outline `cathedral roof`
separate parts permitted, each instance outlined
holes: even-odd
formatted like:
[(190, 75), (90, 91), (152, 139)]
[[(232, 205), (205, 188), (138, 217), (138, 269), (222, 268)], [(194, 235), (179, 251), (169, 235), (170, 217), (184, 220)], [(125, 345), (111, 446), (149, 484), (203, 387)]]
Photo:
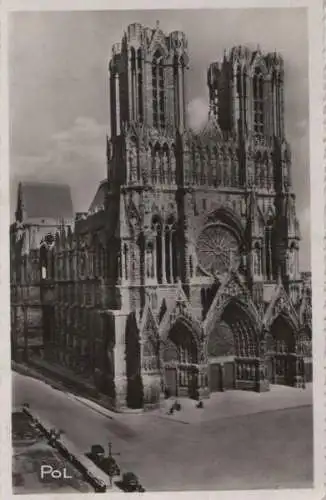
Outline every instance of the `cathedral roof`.
[(17, 212), (23, 211), (24, 215), (24, 218), (31, 219), (43, 218), (59, 220), (62, 219), (73, 219), (73, 207), (70, 188), (68, 185), (60, 184), (36, 182), (21, 182), (18, 191), (18, 197)]
[(104, 207), (106, 194), (108, 187), (108, 182), (105, 178), (105, 180), (101, 181), (94, 198), (89, 208), (89, 212), (95, 212), (103, 209)]

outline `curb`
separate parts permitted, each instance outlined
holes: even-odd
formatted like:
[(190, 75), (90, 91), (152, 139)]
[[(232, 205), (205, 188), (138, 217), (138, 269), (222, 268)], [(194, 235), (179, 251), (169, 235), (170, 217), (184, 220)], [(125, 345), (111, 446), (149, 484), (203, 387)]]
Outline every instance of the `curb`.
[[(110, 485), (110, 481), (104, 472), (102, 471), (89, 459), (76, 450), (73, 444), (64, 439), (65, 443), (64, 444), (63, 439), (55, 439), (54, 445), (62, 455), (70, 461), (84, 476), (89, 483), (94, 488), (95, 492), (117, 491), (119, 490)], [(48, 429), (45, 425), (41, 423), (40, 419), (26, 407), (23, 407), (23, 411), (45, 435), (49, 439), (51, 434), (49, 427)]]

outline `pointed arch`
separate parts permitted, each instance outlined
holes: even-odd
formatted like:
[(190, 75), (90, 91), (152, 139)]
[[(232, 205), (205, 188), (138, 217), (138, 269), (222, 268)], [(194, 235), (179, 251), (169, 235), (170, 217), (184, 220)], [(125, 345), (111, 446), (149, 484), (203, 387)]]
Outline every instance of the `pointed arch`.
[[(215, 307), (214, 316), (214, 320), (209, 322), (209, 327), (205, 329), (204, 352), (205, 359), (207, 362), (210, 356), (219, 356), (232, 355), (237, 358), (254, 359), (259, 357), (260, 333), (260, 322), (257, 321), (257, 314), (252, 312), (252, 307), (240, 297), (236, 296), (226, 296), (220, 305), (213, 302), (212, 307)], [(215, 344), (215, 353), (213, 350)]]
[(247, 288), (243, 283), (240, 276), (236, 271), (231, 271), (221, 283), (217, 290), (217, 291), (206, 317), (203, 323), (203, 327), (206, 337), (217, 322), (219, 321), (224, 310), (230, 301), (236, 301), (239, 306), (240, 307), (244, 308), (244, 312), (251, 317), (252, 322), (258, 332), (262, 327), (262, 323), (259, 312), (256, 307)]
[(290, 298), (284, 289), (283, 285), (279, 285), (275, 290), (274, 295), (266, 311), (264, 319), (264, 324), (267, 329), (269, 329), (273, 323), (276, 318), (281, 314), (296, 332), (299, 330), (299, 318), (293, 305)]
[(245, 243), (245, 232), (244, 227), (240, 218), (231, 208), (225, 206), (221, 206), (209, 212), (205, 219), (205, 224), (215, 222), (219, 222), (223, 223), (233, 229), (236, 234), (238, 238), (240, 243)]

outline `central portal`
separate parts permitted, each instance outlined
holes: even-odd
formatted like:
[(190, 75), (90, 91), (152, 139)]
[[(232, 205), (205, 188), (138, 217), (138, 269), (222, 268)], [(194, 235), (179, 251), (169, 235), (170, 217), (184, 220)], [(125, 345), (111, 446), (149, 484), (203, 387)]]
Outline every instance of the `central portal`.
[(197, 346), (190, 328), (181, 321), (177, 321), (169, 333), (164, 352), (164, 367), (165, 391), (170, 396), (186, 396), (196, 398), (198, 386), (198, 357)]

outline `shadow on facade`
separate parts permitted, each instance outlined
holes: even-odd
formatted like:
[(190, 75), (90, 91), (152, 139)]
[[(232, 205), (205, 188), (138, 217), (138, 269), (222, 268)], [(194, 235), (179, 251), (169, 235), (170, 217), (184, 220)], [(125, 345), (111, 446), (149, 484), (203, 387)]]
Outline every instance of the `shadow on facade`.
[(133, 313), (128, 316), (126, 330), (126, 340), (125, 344), (126, 348), (125, 355), (126, 353), (126, 364), (127, 386), (127, 406), (132, 409), (142, 408), (144, 399), (143, 386), (141, 372), (141, 356), (139, 338), (139, 334), (135, 314)]

